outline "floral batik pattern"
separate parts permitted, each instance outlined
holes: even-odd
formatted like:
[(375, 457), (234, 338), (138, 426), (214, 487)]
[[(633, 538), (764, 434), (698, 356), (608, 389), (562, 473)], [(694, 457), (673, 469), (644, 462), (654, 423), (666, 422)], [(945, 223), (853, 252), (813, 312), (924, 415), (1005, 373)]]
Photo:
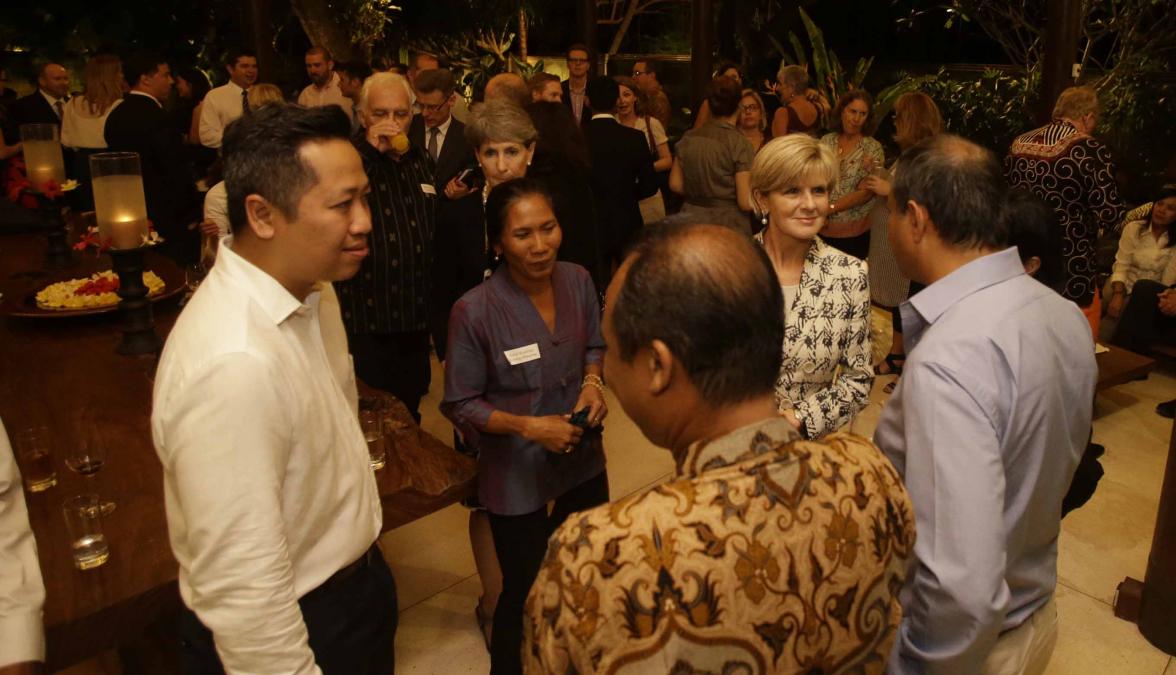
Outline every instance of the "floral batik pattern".
[(915, 542), (912, 506), (895, 470), (870, 441), (850, 434), (835, 434), (820, 442), (801, 441), (788, 422), (778, 417), (746, 427), (717, 440), (692, 446), (679, 461), (676, 479), (650, 490), (573, 516), (552, 536), (545, 561), (527, 601), (523, 660), (529, 673), (882, 673), (902, 615), (898, 598)]

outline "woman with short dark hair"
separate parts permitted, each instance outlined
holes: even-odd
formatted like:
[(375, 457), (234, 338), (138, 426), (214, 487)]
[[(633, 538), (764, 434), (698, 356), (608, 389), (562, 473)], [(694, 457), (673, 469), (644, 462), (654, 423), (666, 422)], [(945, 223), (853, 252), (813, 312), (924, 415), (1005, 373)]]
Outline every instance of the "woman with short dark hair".
[(742, 93), (741, 84), (728, 77), (719, 77), (712, 81), (708, 97), (712, 118), (705, 125), (687, 132), (679, 142), (669, 179), (670, 189), (686, 198), (680, 213), (670, 218), (676, 222), (718, 224), (751, 234), (746, 214), (751, 210), (750, 168), (755, 155), (751, 144), (735, 125)]
[(487, 236), (498, 263), (490, 278), (467, 293), (452, 307), (442, 413), (452, 421), (468, 446), (478, 449), (478, 497), (486, 509), (504, 583), (495, 613), (491, 647), (491, 672), (520, 672), (523, 605), (544, 557), (548, 537), (570, 514), (609, 501), (600, 424), (608, 413), (603, 394), (602, 362), (605, 345), (600, 330), (599, 298), (587, 270), (577, 265), (556, 260), (563, 235), (543, 183), (528, 177), (502, 183), (492, 189), (486, 204)]
[(870, 136), (874, 131), (872, 98), (865, 90), (857, 89), (840, 96), (832, 116), (832, 132), (821, 138), (821, 143), (833, 148), (839, 160), (840, 177), (831, 197), (831, 208), (822, 237), (829, 244), (859, 259), (866, 259), (869, 248), (869, 214), (875, 195), (863, 185), (865, 181), (875, 170), (883, 170), (884, 156), (881, 144)]

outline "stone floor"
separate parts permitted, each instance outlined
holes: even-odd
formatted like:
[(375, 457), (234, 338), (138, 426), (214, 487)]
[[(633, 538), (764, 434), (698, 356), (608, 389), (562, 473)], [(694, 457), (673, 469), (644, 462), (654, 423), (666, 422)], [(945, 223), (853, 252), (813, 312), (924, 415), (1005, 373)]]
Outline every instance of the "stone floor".
[[(1063, 520), (1060, 545), (1058, 602), (1060, 638), (1048, 671), (1049, 675), (1176, 675), (1176, 661), (1147, 643), (1133, 624), (1114, 618), (1111, 606), (1116, 586), (1126, 575), (1143, 579), (1173, 422), (1154, 414), (1155, 403), (1176, 396), (1176, 369), (1164, 368), (1146, 380), (1118, 387), (1101, 394), (1096, 401), (1094, 440), (1108, 448), (1102, 460), (1106, 473), (1092, 501)], [(397, 643), (397, 672), (401, 675), (488, 673), (489, 660), (472, 612), (481, 589), (469, 547), (466, 509), (454, 506), (385, 534), (380, 541), (397, 579), (401, 612)], [(668, 453), (649, 444), (609, 394), (610, 414), (605, 435), (611, 493), (615, 499), (666, 479), (673, 467)], [(450, 438), (450, 427), (436, 409), (442, 388), (441, 369), (435, 362), (431, 392), (422, 403), (423, 426), (439, 438)], [(883, 377), (876, 382), (869, 407), (853, 422), (852, 431), (871, 435), (885, 398), (881, 388), (893, 378)], [(108, 656), (66, 671), (74, 675), (119, 672), (117, 660)], [(889, 345), (889, 316), (875, 311), (875, 345)]]

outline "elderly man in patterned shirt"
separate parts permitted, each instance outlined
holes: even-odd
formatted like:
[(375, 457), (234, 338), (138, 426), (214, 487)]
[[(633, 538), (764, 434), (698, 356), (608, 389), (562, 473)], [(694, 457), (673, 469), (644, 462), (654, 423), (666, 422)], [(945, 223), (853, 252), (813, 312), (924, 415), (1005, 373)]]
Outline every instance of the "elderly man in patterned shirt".
[(366, 79), (359, 96), (363, 127), (352, 139), (361, 157), (371, 188), (366, 198), (371, 211), (372, 232), (369, 238), (370, 254), (357, 276), (336, 285), (357, 377), (369, 385), (388, 392), (400, 399), (419, 423), (419, 401), (430, 385), (428, 302), (430, 296), (433, 259), (436, 194), (433, 161), (423, 147), (408, 145), (407, 138), (415, 95), (407, 79), (396, 73), (378, 73)]
[(894, 469), (867, 439), (839, 433), (808, 443), (776, 412), (774, 382), (781, 360), (783, 301), (778, 281), (762, 249), (734, 231), (715, 225), (686, 225), (650, 230), (620, 267), (607, 292), (604, 331), (606, 341), (605, 374), (625, 410), (653, 443), (670, 449), (678, 469), (668, 482), (614, 503), (574, 515), (553, 535), (540, 573), (528, 599), (523, 660), (529, 673), (806, 672), (883, 672), (901, 618), (897, 595), (914, 542), (912, 506)]
[(1062, 295), (1078, 304), (1091, 324), (1093, 335), (1097, 338), (1100, 308), (1097, 285), (1098, 274), (1095, 258), (1095, 248), (1100, 232), (1112, 229), (1120, 223), (1125, 210), (1114, 179), (1115, 171), (1109, 149), (1092, 136), (1099, 113), (1098, 95), (1091, 87), (1072, 87), (1063, 91), (1056, 102), (1050, 124), (1027, 133), (1015, 139), (1005, 160), (1004, 170), (1010, 186), (1028, 188), (1053, 208), (1060, 227), (1064, 268), (1064, 284)]

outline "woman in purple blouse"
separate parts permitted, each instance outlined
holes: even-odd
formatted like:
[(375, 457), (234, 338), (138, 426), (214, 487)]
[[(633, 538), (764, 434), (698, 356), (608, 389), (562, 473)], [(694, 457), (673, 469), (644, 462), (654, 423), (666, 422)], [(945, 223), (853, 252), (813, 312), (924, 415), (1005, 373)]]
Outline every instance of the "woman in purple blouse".
[[(501, 183), (491, 191), (485, 207), (488, 239), (500, 263), (490, 278), (464, 295), (454, 306), (450, 315), (444, 398), (440, 410), (454, 423), (467, 445), (478, 450), (478, 497), (489, 513), (492, 534), (504, 583), (494, 615), (491, 657), (493, 674), (520, 672), (523, 604), (544, 556), (548, 535), (572, 513), (609, 501), (600, 425), (607, 413), (601, 377), (604, 342), (601, 335), (598, 297), (588, 272), (580, 266), (555, 260), (563, 236), (544, 187), (533, 179), (523, 178)], [(549, 516), (546, 505), (553, 500), (555, 506)]]

